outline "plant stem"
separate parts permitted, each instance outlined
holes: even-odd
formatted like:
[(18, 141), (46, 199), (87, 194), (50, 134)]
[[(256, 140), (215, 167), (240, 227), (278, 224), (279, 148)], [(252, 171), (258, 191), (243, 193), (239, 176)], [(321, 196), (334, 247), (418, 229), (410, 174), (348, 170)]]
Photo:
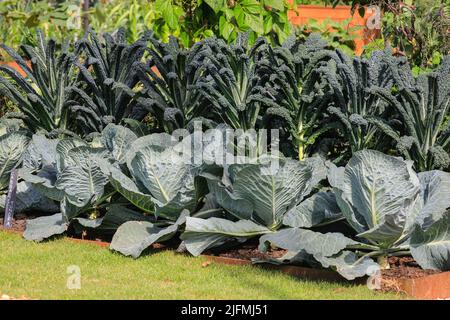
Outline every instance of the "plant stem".
[(381, 269), (389, 269), (390, 267), (388, 260), (388, 259), (387, 255), (382, 255), (377, 258), (377, 263), (380, 265)]
[(300, 161), (304, 160), (304, 148), (303, 144), (300, 143), (298, 149), (298, 157)]

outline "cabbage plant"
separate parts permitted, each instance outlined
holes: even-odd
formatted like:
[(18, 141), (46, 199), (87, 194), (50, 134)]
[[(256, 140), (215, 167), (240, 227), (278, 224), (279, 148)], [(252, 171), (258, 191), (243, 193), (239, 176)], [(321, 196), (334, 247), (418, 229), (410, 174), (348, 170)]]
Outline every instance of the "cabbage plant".
[(42, 194), (39, 189), (35, 187), (32, 183), (23, 180), (22, 176), (24, 172), (32, 172), (40, 177), (51, 179), (57, 175), (53, 168), (55, 163), (56, 145), (59, 139), (50, 139), (42, 134), (34, 134), (31, 138), (29, 143), (22, 157), (22, 163), (18, 170), (18, 179), (16, 195), (15, 213), (32, 211), (36, 212), (55, 213), (60, 210), (56, 202)]
[(50, 148), (51, 144), (47, 143), (46, 157), (54, 159), (50, 161), (45, 161), (46, 165), (36, 170), (36, 165), (25, 166), (21, 169), (20, 176), (48, 198), (60, 203), (60, 212), (54, 215), (41, 217), (28, 221), (24, 237), (29, 240), (40, 241), (51, 236), (65, 232), (71, 224), (76, 223), (84, 227), (101, 230), (105, 224), (110, 232), (112, 222), (117, 227), (131, 217), (134, 220), (147, 220), (143, 215), (122, 207), (123, 214), (117, 214), (121, 211), (117, 207), (114, 188), (110, 185), (108, 177), (99, 167), (105, 163), (112, 167), (120, 167), (124, 161), (125, 149), (129, 148), (131, 142), (137, 139), (136, 135), (128, 129), (121, 126), (110, 124), (105, 128), (100, 136), (90, 144), (78, 138), (66, 138), (55, 142), (54, 148)]
[[(296, 219), (291, 218), (284, 223), (290, 227), (260, 238), (260, 249), (265, 250), (271, 244), (291, 251), (291, 256), (305, 253), (311, 256), (324, 267), (332, 267), (348, 279), (370, 274), (380, 268), (389, 268), (387, 256), (406, 255), (410, 253), (422, 267), (445, 270), (449, 268), (450, 247), (448, 243), (448, 208), (450, 208), (450, 172), (434, 171), (417, 174), (412, 170), (412, 162), (389, 156), (373, 150), (364, 150), (356, 153), (345, 167), (338, 168), (331, 164), (328, 179), (333, 188), (336, 202), (334, 206), (324, 207), (319, 211), (331, 210), (337, 205), (346, 221), (355, 231), (357, 240), (351, 239), (339, 233), (323, 233), (304, 229), (300, 216)], [(295, 215), (302, 216), (306, 211), (298, 210)], [(371, 258), (376, 258), (376, 264)]]
[(5, 134), (0, 135), (0, 212), (4, 211), (6, 204), (6, 194), (8, 193), (8, 189), (11, 173), (21, 165), (23, 156), (28, 146), (30, 139), (29, 135), (23, 131), (9, 131), (8, 127), (5, 127)]
[(4, 190), (8, 187), (9, 179), (12, 170), (18, 167), (21, 163), (25, 152), (29, 143), (30, 139), (29, 135), (23, 131), (13, 131), (0, 136), (0, 190)]
[(279, 168), (272, 167), (274, 158), (268, 157), (261, 157), (254, 163), (232, 164), (225, 168), (223, 177), (207, 173), (202, 174), (207, 180), (209, 189), (220, 207), (226, 210), (229, 216), (224, 218), (216, 217), (206, 219), (187, 217), (185, 232), (181, 236), (188, 251), (194, 255), (198, 255), (206, 249), (221, 245), (231, 240), (244, 241), (251, 237), (257, 236), (262, 234), (271, 233), (281, 227), (283, 219), (287, 212), (301, 202), (325, 175), (323, 162), (318, 158), (312, 158), (307, 161), (299, 161), (284, 158), (278, 159)]
[(179, 142), (170, 135), (162, 133), (142, 137), (133, 142), (125, 158), (124, 167), (120, 168), (104, 163), (102, 169), (107, 175), (112, 186), (133, 205), (143, 211), (146, 215), (157, 218), (157, 223), (151, 222), (130, 221), (119, 227), (111, 242), (111, 249), (133, 257), (137, 257), (154, 242), (167, 240), (174, 236), (179, 229), (185, 222), (187, 216), (197, 211), (200, 207), (207, 190), (199, 175), (202, 168), (193, 164), (190, 157), (185, 158), (183, 152), (184, 142)]

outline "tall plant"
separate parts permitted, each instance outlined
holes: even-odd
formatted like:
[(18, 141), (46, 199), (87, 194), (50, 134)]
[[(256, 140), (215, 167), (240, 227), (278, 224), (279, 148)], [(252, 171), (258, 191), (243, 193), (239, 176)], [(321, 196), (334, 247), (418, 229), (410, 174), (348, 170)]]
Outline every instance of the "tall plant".
[(337, 123), (326, 116), (326, 109), (332, 97), (332, 92), (326, 81), (327, 68), (320, 66), (320, 60), (325, 54), (326, 43), (318, 35), (314, 34), (303, 43), (291, 39), (285, 42), (282, 47), (269, 48), (269, 57), (261, 63), (260, 73), (270, 76), (265, 86), (263, 102), (270, 106), (264, 113), (264, 119), (268, 127), (272, 127), (272, 123), (279, 119), (283, 119), (283, 126), (289, 131), (292, 143), (296, 148), (299, 160), (302, 160), (310, 154), (317, 138), (330, 129), (336, 128)]
[(403, 61), (392, 56), (389, 46), (385, 51), (377, 51), (368, 59), (356, 57), (351, 59), (339, 50), (331, 53), (328, 66), (332, 71), (326, 75), (334, 94), (333, 103), (327, 110), (342, 123), (342, 130), (352, 152), (369, 148), (384, 149), (386, 141), (380, 137), (378, 127), (373, 122), (374, 117), (389, 119), (390, 115), (386, 102), (372, 91), (376, 88), (381, 88), (387, 92), (391, 90), (393, 85), (393, 72), (402, 67)]
[(27, 76), (23, 77), (18, 71), (4, 65), (0, 66), (0, 72), (5, 75), (0, 77), (0, 93), (16, 104), (21, 113), (20, 115), (14, 115), (22, 118), (27, 128), (33, 132), (44, 130), (50, 133), (72, 134), (68, 131), (73, 128), (70, 118), (70, 109), (67, 102), (68, 96), (66, 90), (73, 82), (75, 71), (73, 64), (77, 57), (78, 47), (73, 52), (69, 51), (69, 43), (65, 43), (61, 50), (58, 50), (56, 42), (52, 40), (46, 41), (43, 32), (37, 31), (37, 46), (22, 45), (21, 48), (25, 59), (17, 52), (5, 45), (0, 45), (22, 69)]
[(416, 170), (421, 171), (436, 169), (448, 169), (450, 165), (450, 120), (449, 116), (450, 106), (450, 59), (449, 55), (435, 71), (420, 75), (415, 81), (410, 70), (406, 69), (395, 74), (397, 90), (395, 94), (379, 88), (374, 92), (390, 104), (398, 112), (398, 118), (403, 125), (399, 128), (387, 124), (385, 120), (379, 119), (380, 128), (397, 142), (397, 148), (402, 155), (415, 163)]
[(204, 97), (212, 106), (212, 110), (218, 119), (236, 129), (251, 129), (256, 127), (261, 108), (260, 97), (260, 81), (261, 77), (258, 73), (258, 64), (267, 48), (267, 42), (262, 38), (258, 39), (253, 46), (249, 46), (248, 41), (248, 34), (240, 34), (234, 44), (228, 45), (221, 39), (211, 38), (207, 39), (206, 43), (208, 51), (206, 52), (207, 59), (205, 63), (207, 71), (197, 85), (201, 93)]
[(147, 35), (131, 45), (126, 44), (125, 29), (120, 29), (115, 35), (105, 34), (100, 38), (91, 30), (80, 42), (80, 48), (84, 54), (84, 61), (75, 61), (78, 71), (77, 81), (67, 89), (71, 96), (69, 103), (71, 111), (75, 114), (81, 131), (85, 134), (92, 132), (101, 132), (108, 123), (120, 123), (124, 118), (133, 117), (134, 108), (139, 107), (138, 99), (140, 94), (135, 90), (139, 82), (138, 69), (145, 51)]
[(150, 39), (150, 48), (148, 48), (149, 56), (150, 60), (139, 69), (139, 77), (144, 87), (143, 96), (140, 100), (145, 107), (156, 119), (158, 126), (166, 132), (171, 132), (178, 128), (183, 128), (194, 119), (205, 114), (206, 111), (205, 106), (195, 86), (203, 70), (202, 57), (200, 53), (204, 48), (201, 42), (188, 49), (181, 48), (176, 39), (172, 36), (167, 44), (153, 38)]

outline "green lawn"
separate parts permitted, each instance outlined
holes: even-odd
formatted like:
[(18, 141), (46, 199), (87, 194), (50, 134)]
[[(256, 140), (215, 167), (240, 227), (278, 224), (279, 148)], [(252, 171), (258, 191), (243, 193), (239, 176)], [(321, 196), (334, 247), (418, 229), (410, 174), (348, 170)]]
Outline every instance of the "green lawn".
[[(207, 259), (190, 257), (167, 251), (151, 254), (136, 260), (124, 257), (92, 244), (80, 244), (61, 239), (38, 244), (23, 240), (20, 236), (0, 231), (0, 292), (13, 297), (25, 296), (37, 299), (400, 299), (404, 296), (374, 293), (364, 286), (358, 286), (302, 281), (275, 271), (264, 270), (256, 267), (228, 266), (213, 263), (206, 267), (201, 266)], [(69, 265), (78, 265), (81, 270), (81, 289), (77, 290), (66, 289), (67, 269)]]

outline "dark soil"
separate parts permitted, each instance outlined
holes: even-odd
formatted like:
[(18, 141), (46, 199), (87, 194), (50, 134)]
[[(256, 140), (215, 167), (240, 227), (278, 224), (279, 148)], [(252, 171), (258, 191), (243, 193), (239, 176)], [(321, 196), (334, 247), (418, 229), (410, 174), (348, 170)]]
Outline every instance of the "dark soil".
[(222, 247), (206, 251), (204, 254), (209, 255), (229, 258), (246, 260), (250, 261), (253, 259), (268, 259), (279, 258), (283, 256), (287, 251), (282, 249), (271, 249), (266, 252), (262, 252), (258, 250), (258, 240), (255, 238), (249, 240), (243, 244), (237, 243), (231, 243), (230, 247), (226, 248)]
[(72, 238), (84, 240), (102, 242), (106, 242), (110, 243), (112, 240), (112, 235), (110, 234), (102, 234), (92, 231), (92, 229), (75, 230), (73, 227), (69, 227), (68, 231), (67, 232), (67, 236)]
[[(26, 220), (35, 218), (35, 216), (19, 214), (17, 214), (14, 218), (12, 228), (8, 230), (10, 230), (18, 232), (24, 232), (26, 227)], [(3, 229), (3, 225), (4, 219), (2, 218), (0, 218), (0, 229)]]
[(288, 251), (280, 249), (270, 250), (266, 252), (262, 252), (258, 250), (258, 248), (252, 245), (248, 245), (244, 244), (237, 248), (230, 249), (226, 251), (222, 252), (205, 252), (205, 254), (236, 259), (248, 260), (257, 259), (265, 260), (267, 259), (280, 258)]
[(397, 280), (402, 279), (413, 279), (423, 277), (434, 274), (440, 273), (440, 271), (432, 270), (425, 270), (420, 267), (414, 259), (410, 256), (406, 256), (402, 257), (390, 257), (389, 259), (390, 269), (382, 270), (381, 272), (382, 276), (381, 289), (383, 291), (391, 291), (398, 292), (399, 290)]

